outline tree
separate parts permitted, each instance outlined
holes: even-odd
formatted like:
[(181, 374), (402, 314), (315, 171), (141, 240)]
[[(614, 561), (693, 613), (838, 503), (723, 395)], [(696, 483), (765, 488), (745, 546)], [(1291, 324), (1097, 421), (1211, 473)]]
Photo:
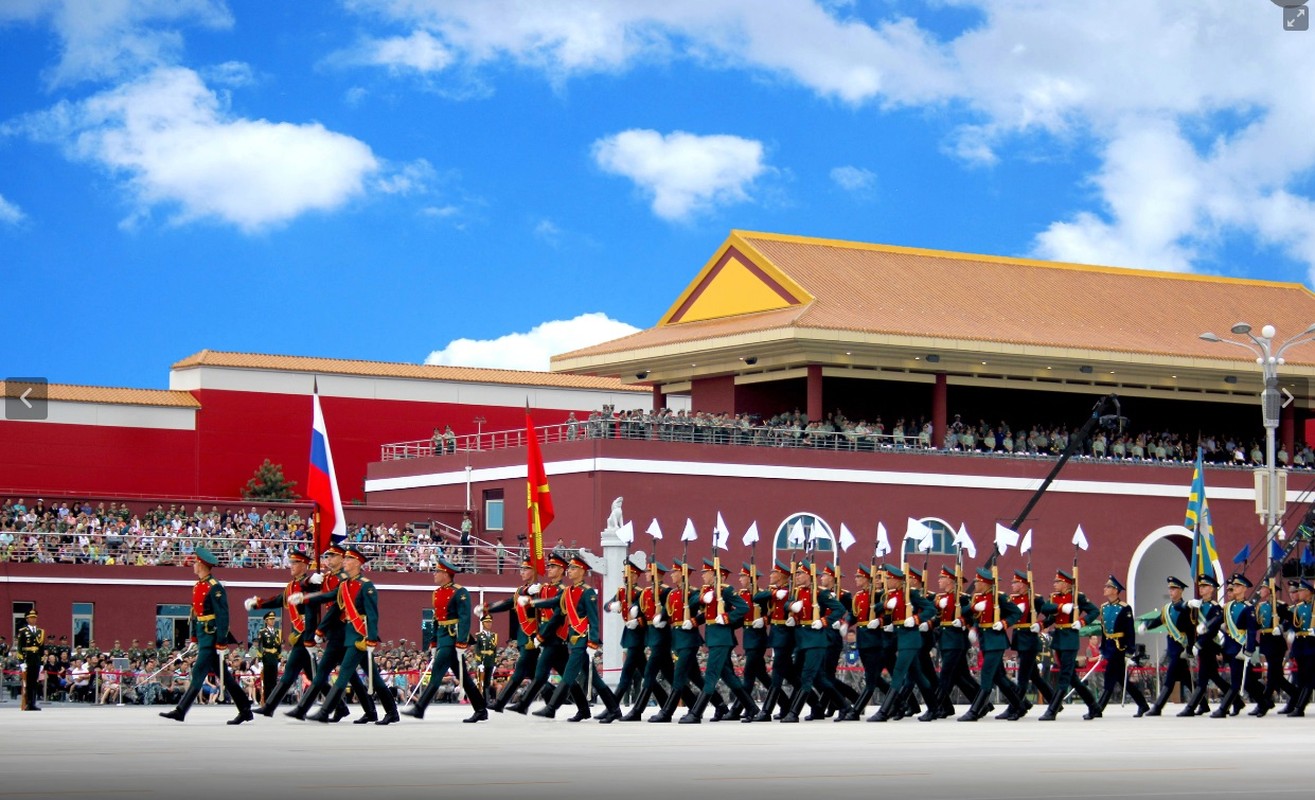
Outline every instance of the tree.
[(292, 490), (296, 485), (296, 481), (286, 481), (281, 464), (274, 464), (267, 458), (255, 471), (253, 477), (249, 479), (242, 493), (244, 498), (251, 500), (278, 501), (290, 501), (299, 499), (299, 495)]

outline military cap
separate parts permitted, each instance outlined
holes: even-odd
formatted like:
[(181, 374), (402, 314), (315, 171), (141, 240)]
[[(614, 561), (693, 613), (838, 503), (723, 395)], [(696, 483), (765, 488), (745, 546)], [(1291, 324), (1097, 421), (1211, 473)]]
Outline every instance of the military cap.
[(337, 555), (341, 556), (345, 554), (345, 551), (343, 547), (340, 543), (332, 543), (324, 552), (322, 555)]
[(1125, 590), (1124, 585), (1113, 575), (1109, 575), (1107, 579), (1106, 586), (1115, 589), (1120, 592)]
[(1247, 578), (1247, 576), (1241, 573), (1234, 573), (1229, 580), (1229, 585), (1238, 585), (1247, 588), (1252, 588), (1253, 584), (1251, 580)]
[(1211, 575), (1202, 573), (1204, 574), (1197, 576), (1197, 585), (1209, 585), (1218, 589), (1219, 584), (1218, 580)]
[(1300, 581), (1297, 579), (1289, 579), (1286, 584), (1288, 589), (1294, 589), (1299, 588)]
[(923, 576), (922, 571), (913, 565), (909, 565), (907, 569), (909, 577), (917, 578), (918, 580), (922, 580)]
[(703, 558), (703, 568), (708, 571), (712, 571), (716, 568), (719, 569), (722, 574), (729, 574), (731, 569), (724, 563), (717, 563), (711, 558)]
[(871, 576), (871, 566), (864, 563), (857, 564), (856, 571), (861, 574), (870, 578)]
[(675, 570), (681, 569), (687, 566), (687, 562), (686, 562), (679, 558), (673, 558), (672, 569)]
[(639, 564), (636, 557), (632, 556), (626, 559), (626, 566), (639, 572), (643, 572), (643, 568)]
[(1175, 576), (1168, 576), (1167, 582), (1170, 587), (1175, 587), (1181, 589), (1187, 588), (1188, 584)]
[(437, 568), (444, 571), (453, 576), (460, 573), (461, 569), (459, 568), (446, 558), (440, 557), (437, 562)]
[(991, 570), (985, 567), (979, 567), (976, 571), (976, 575), (978, 580), (990, 582), (994, 581), (995, 577)]
[(546, 563), (550, 566), (555, 565), (565, 569), (569, 562), (566, 557), (562, 554), (554, 551), (547, 558)]
[(570, 559), (570, 560), (568, 565), (578, 567), (586, 571), (592, 570), (590, 564), (582, 556), (577, 554)]
[(203, 546), (197, 546), (194, 551), (194, 557), (199, 561), (212, 567), (217, 566), (219, 562), (219, 558), (210, 551), (210, 550)]
[[(343, 553), (344, 558), (352, 558), (363, 564), (367, 563), (369, 560), (368, 556), (363, 552), (359, 545), (353, 544), (345, 547)], [(443, 564), (443, 559), (439, 559), (440, 564)]]
[(743, 562), (739, 574), (742, 575), (752, 577), (756, 576), (756, 567), (748, 562)]
[(310, 563), (310, 556), (303, 550), (299, 548), (289, 551), (288, 558), (290, 562)]
[(271, 611), (264, 615), (263, 619), (267, 621), (272, 620), (276, 618), (276, 614), (272, 611)]
[(837, 577), (837, 565), (833, 562), (828, 562), (820, 567), (822, 571), (834, 578)]
[(39, 617), (37, 612), (34, 607), (26, 613), (25, 618), (29, 619), (33, 619)]
[(890, 577), (903, 580), (905, 575), (902, 569), (893, 565), (885, 565), (884, 570)]
[(1310, 592), (1315, 593), (1315, 586), (1310, 581), (1306, 580), (1301, 580), (1298, 585), (1298, 588)]
[(1030, 580), (1028, 575), (1025, 571), (1021, 570), (1014, 570), (1014, 579), (1026, 584), (1030, 584)]
[(788, 574), (790, 573), (790, 566), (785, 562), (779, 559), (775, 559), (773, 566), (773, 570)]
[(519, 568), (524, 569), (536, 569), (533, 559), (528, 556), (520, 559)]
[(942, 566), (938, 572), (939, 577), (945, 577), (952, 580), (956, 578), (955, 573), (951, 571), (946, 567)]
[(658, 561), (651, 561), (648, 568), (657, 572), (657, 573), (665, 575), (669, 572), (669, 568)]
[(1056, 572), (1055, 580), (1062, 581), (1072, 584), (1073, 582), (1073, 578), (1071, 574), (1061, 569)]

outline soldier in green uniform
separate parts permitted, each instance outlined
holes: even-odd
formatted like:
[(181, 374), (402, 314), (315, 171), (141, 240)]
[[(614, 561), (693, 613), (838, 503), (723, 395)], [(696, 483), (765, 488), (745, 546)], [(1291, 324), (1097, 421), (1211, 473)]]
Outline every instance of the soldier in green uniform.
[(1058, 663), (1059, 671), (1054, 689), (1055, 694), (1040, 721), (1052, 721), (1063, 708), (1063, 701), (1070, 687), (1086, 704), (1089, 709), (1083, 719), (1094, 719), (1103, 716), (1094, 696), (1077, 674), (1076, 658), (1079, 647), (1080, 631), (1084, 621), (1099, 617), (1100, 611), (1083, 593), (1073, 594), (1073, 576), (1063, 570), (1057, 570), (1054, 582), (1054, 590), (1048, 602), (1039, 605), (1037, 610), (1046, 615), (1053, 627), (1051, 644)]
[(195, 548), (192, 565), (197, 581), (193, 586), (190, 618), (191, 640), (197, 647), (197, 654), (192, 670), (188, 688), (173, 711), (159, 713), (161, 717), (182, 721), (199, 693), (208, 675), (214, 673), (220, 676), (225, 691), (238, 709), (238, 715), (227, 724), (238, 725), (253, 718), (250, 701), (241, 686), (224, 664), (229, 644), (234, 641), (229, 629), (229, 607), (227, 594), (222, 585), (210, 574), (219, 559), (205, 547), (199, 545)]
[(1012, 649), (1016, 652), (1018, 659), (1016, 682), (1022, 702), (1020, 707), (1007, 709), (995, 718), (1000, 719), (1018, 719), (1026, 715), (1032, 704), (1025, 698), (1029, 688), (1035, 688), (1041, 701), (1048, 705), (1053, 700), (1054, 692), (1053, 687), (1042, 675), (1038, 665), (1038, 659), (1041, 652), (1041, 618), (1037, 616), (1035, 610), (1040, 600), (1032, 591), (1029, 573), (1019, 570), (1014, 570), (1009, 602), (1016, 606), (1020, 613), (1018, 622), (1011, 630)]
[[(754, 600), (758, 578), (756, 566), (744, 562), (738, 576), (740, 587), (739, 595), (749, 609), (744, 623), (742, 644), (744, 657), (743, 681), (747, 690), (752, 694), (755, 684), (761, 684), (765, 690), (770, 690), (771, 678), (766, 665), (766, 651), (770, 643), (770, 629), (766, 604)], [(732, 709), (731, 716), (732, 720), (742, 714), (743, 710), (737, 703)]]
[(672, 639), (670, 627), (663, 613), (670, 589), (662, 584), (662, 578), (668, 571), (666, 566), (653, 560), (645, 571), (650, 583), (640, 593), (638, 603), (645, 631), (644, 643), (648, 652), (639, 694), (629, 712), (622, 717), (620, 721), (640, 721), (651, 697), (656, 699), (659, 708), (665, 707), (669, 697), (659, 680), (659, 676), (670, 682), (675, 674), (671, 648)]
[(791, 566), (777, 558), (769, 575), (769, 586), (759, 591), (753, 598), (754, 602), (767, 604), (769, 620), (772, 627), (770, 641), (773, 654), (769, 692), (765, 701), (754, 721), (761, 722), (771, 721), (773, 711), (779, 699), (782, 710), (793, 706), (793, 696), (785, 695), (784, 684), (788, 681), (797, 688), (799, 680), (794, 658), (795, 638), (793, 629), (799, 622), (789, 609), (794, 601), (794, 590), (791, 585), (792, 578)]
[(435, 573), (436, 588), (432, 596), (435, 630), (435, 646), (428, 684), (413, 706), (402, 713), (417, 719), (423, 719), (425, 711), (449, 672), (457, 679), (474, 713), (462, 722), (474, 723), (488, 719), (485, 698), (464, 666), (464, 657), (470, 638), (471, 604), (468, 590), (455, 582), (455, 577), (461, 570), (445, 558), (440, 558)]
[[(980, 692), (980, 685), (972, 678), (967, 662), (970, 597), (957, 589), (961, 580), (946, 568), (942, 567), (938, 575), (940, 592), (934, 598), (937, 614), (939, 637), (937, 649), (941, 662), (939, 685), (935, 703), (920, 717), (920, 721), (928, 721), (953, 714), (950, 696), (956, 687), (968, 698), (975, 699)], [(952, 710), (946, 714), (947, 707)]]
[(480, 687), (487, 702), (494, 702), (495, 694), (493, 683), (495, 665), (498, 646), (498, 635), (493, 629), (493, 617), (485, 615), (481, 619), (481, 630), (474, 635), (474, 644), (475, 656), (478, 666)]
[(361, 568), (369, 559), (354, 544), (344, 549), (342, 562), (346, 576), (338, 584), (336, 605), (345, 624), (343, 644), (345, 651), (337, 677), (319, 710), (307, 718), (324, 723), (330, 722), (330, 713), (335, 711), (339, 700), (359, 669), (364, 669), (367, 679), (367, 692), (374, 694), (386, 713), (376, 724), (386, 725), (399, 721), (396, 703), (389, 688), (380, 675), (372, 654), (379, 643), (377, 590), (372, 581), (361, 573)]
[[(982, 657), (982, 665), (979, 677), (980, 690), (967, 712), (959, 717), (958, 721), (974, 722), (982, 718), (990, 709), (990, 696), (993, 688), (999, 688), (1012, 710), (1026, 709), (1019, 689), (1005, 674), (1003, 656), (1009, 645), (1009, 628), (1021, 620), (1021, 611), (1004, 592), (995, 592), (998, 583), (996, 573), (982, 566), (976, 572), (974, 593), (971, 606), (972, 621), (976, 629), (978, 644)], [(1017, 716), (1006, 716), (1006, 719), (1017, 719)]]
[[(295, 550), (289, 554), (291, 579), (278, 594), (264, 599), (257, 596), (250, 597), (245, 603), (246, 609), (282, 607), (290, 625), (289, 649), (282, 676), (274, 687), (265, 691), (263, 705), (255, 711), (267, 717), (272, 716), (279, 703), (295, 682), (302, 676), (313, 685), (315, 681), (315, 663), (310, 651), (315, 631), (319, 623), (319, 605), (306, 601), (306, 596), (323, 583), (322, 575), (309, 571), (310, 558), (305, 552)], [(360, 724), (371, 721), (370, 717), (362, 717)]]
[(794, 579), (793, 600), (787, 608), (794, 621), (795, 645), (798, 667), (798, 686), (789, 708), (781, 717), (781, 723), (797, 723), (804, 704), (816, 693), (818, 704), (830, 702), (838, 709), (838, 718), (847, 721), (857, 719), (853, 707), (837, 690), (826, 674), (824, 664), (830, 626), (844, 617), (845, 610), (833, 593), (821, 587), (812, 563), (806, 559), (797, 564)]
[(759, 710), (731, 664), (731, 655), (736, 645), (735, 630), (741, 627), (750, 607), (730, 584), (730, 570), (710, 559), (704, 559), (703, 585), (696, 610), (705, 623), (707, 648), (708, 652), (702, 689), (694, 704), (680, 720), (680, 724), (698, 724), (708, 704), (717, 692), (717, 683), (725, 683), (732, 693), (741, 709), (741, 721), (751, 723)]
[(263, 616), (264, 626), (257, 632), (257, 648), (262, 662), (262, 698), (270, 698), (276, 687), (279, 674), (280, 657), (282, 652), (282, 641), (281, 633), (276, 626), (277, 616), (272, 611)]
[(597, 592), (585, 582), (591, 566), (578, 554), (570, 559), (567, 574), (567, 584), (559, 595), (559, 611), (556, 616), (564, 618), (567, 625), (568, 659), (561, 676), (562, 680), (545, 709), (534, 713), (541, 716), (552, 717), (556, 709), (563, 704), (583, 677), (603, 702), (606, 711), (598, 718), (602, 725), (622, 718), (617, 698), (600, 676), (594, 661), (594, 655), (601, 650), (602, 639)]
[(617, 596), (604, 604), (604, 610), (621, 615), (624, 627), (621, 636), (621, 647), (624, 657), (615, 691), (618, 697), (624, 699), (632, 686), (636, 687), (641, 683), (646, 664), (645, 643), (646, 634), (644, 616), (640, 607), (641, 588), (635, 584), (645, 571), (632, 559), (627, 559), (624, 568), (625, 578), (617, 590)]
[(111, 658), (127, 658), (127, 651), (122, 646), (120, 640), (115, 640), (112, 648), (109, 654)]
[[(563, 675), (569, 658), (566, 622), (560, 614), (560, 594), (564, 588), (562, 580), (569, 562), (564, 554), (553, 552), (547, 559), (546, 566), (547, 580), (538, 585), (537, 593), (516, 598), (519, 605), (535, 609), (539, 616), (539, 626), (535, 641), (540, 653), (532, 683), (518, 703), (506, 707), (511, 711), (522, 714), (528, 713), (530, 705), (548, 684), (550, 670)], [(579, 686), (573, 684), (569, 690), (578, 710), (572, 719), (578, 721), (591, 718), (589, 700)], [(551, 716), (541, 708), (538, 716)]]
[(1128, 653), (1136, 653), (1136, 632), (1131, 607), (1120, 598), (1125, 586), (1114, 576), (1110, 574), (1104, 587), (1105, 600), (1100, 609), (1101, 631), (1101, 655), (1105, 663), (1103, 688), (1097, 702), (1099, 708), (1103, 711), (1116, 690), (1122, 686), (1137, 705), (1136, 717), (1140, 717), (1149, 711), (1149, 704), (1135, 682), (1130, 682), (1126, 674)]
[(19, 629), (15, 637), (15, 649), (22, 660), (20, 667), (22, 674), (22, 690), (20, 709), (27, 711), (41, 711), (37, 703), (40, 669), (44, 654), (45, 632), (37, 626), (38, 614), (34, 608), (26, 613), (26, 625)]
[(1143, 630), (1164, 627), (1169, 636), (1166, 651), (1167, 663), (1160, 695), (1145, 716), (1159, 716), (1176, 686), (1185, 692), (1190, 691), (1192, 680), (1188, 659), (1192, 653), (1196, 634), (1187, 603), (1183, 599), (1183, 591), (1188, 585), (1176, 577), (1170, 575), (1167, 579), (1169, 600), (1160, 610), (1160, 615), (1144, 624)]
[[(859, 693), (839, 679), (839, 663), (845, 647), (845, 641), (850, 625), (853, 620), (853, 595), (838, 585), (839, 567), (834, 562), (830, 562), (819, 569), (818, 578), (820, 586), (833, 594), (845, 610), (841, 619), (833, 623), (827, 629), (828, 643), (823, 664), (824, 672), (829, 682), (851, 707), (857, 701)], [(829, 716), (835, 709), (828, 704), (825, 714)]]
[[(696, 614), (700, 592), (689, 583), (689, 565), (676, 559), (670, 576), (674, 584), (667, 596), (664, 616), (670, 623), (674, 667), (670, 697), (658, 713), (646, 721), (652, 723), (666, 723), (672, 720), (678, 702), (684, 698), (687, 708), (691, 708), (698, 698), (691, 687), (700, 687), (704, 683), (697, 656), (704, 639), (699, 630), (700, 621)], [(715, 718), (718, 722), (730, 712), (719, 694), (714, 693), (708, 700), (716, 706)]]
[(127, 652), (127, 656), (131, 662), (141, 663), (145, 659), (146, 652), (140, 647), (139, 640), (133, 639)]
[[(501, 713), (525, 680), (534, 678), (540, 653), (536, 640), (539, 630), (538, 612), (528, 603), (536, 597), (541, 589), (533, 563), (529, 558), (523, 558), (519, 566), (521, 583), (510, 598), (492, 603), (486, 608), (476, 607), (476, 613), (486, 613), (511, 612), (515, 619), (515, 632), (518, 654), (514, 669), (499, 695), (489, 705), (490, 710)], [(519, 603), (520, 598), (526, 598), (526, 604)]]
[(923, 644), (922, 633), (928, 631), (936, 612), (935, 605), (918, 591), (905, 587), (906, 576), (902, 569), (887, 564), (884, 571), (895, 583), (886, 593), (884, 604), (889, 621), (886, 632), (896, 634), (896, 662), (891, 677), (891, 689), (875, 714), (868, 718), (869, 722), (884, 722), (896, 715), (897, 710), (905, 708), (912, 697), (915, 686), (921, 690), (929, 709), (936, 709), (936, 699), (931, 695), (929, 682), (919, 666), (919, 654)]
[(859, 658), (864, 671), (865, 687), (855, 703), (855, 714), (861, 714), (870, 700), (880, 691), (883, 696), (890, 691), (890, 685), (882, 676), (884, 663), (885, 637), (883, 616), (884, 598), (881, 591), (875, 587), (871, 577), (872, 567), (866, 564), (858, 564), (855, 576), (857, 591), (853, 593), (853, 615), (857, 627), (855, 637)]

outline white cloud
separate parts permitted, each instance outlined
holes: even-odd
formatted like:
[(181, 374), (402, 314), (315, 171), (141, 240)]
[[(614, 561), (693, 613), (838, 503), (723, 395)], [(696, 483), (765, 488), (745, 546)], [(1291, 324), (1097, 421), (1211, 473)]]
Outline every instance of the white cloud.
[(560, 227), (551, 220), (545, 218), (536, 223), (533, 230), (535, 236), (551, 244), (555, 244), (559, 241), (562, 234)]
[(393, 70), (426, 73), (442, 71), (452, 63), (453, 57), (450, 51), (425, 30), (414, 31), (410, 36), (366, 40), (358, 49), (353, 59), (363, 64), (385, 66)]
[(748, 191), (754, 181), (768, 169), (763, 162), (763, 146), (761, 142), (732, 135), (697, 135), (679, 131), (664, 135), (654, 130), (629, 130), (595, 141), (592, 151), (595, 163), (606, 172), (629, 178), (646, 194), (652, 197), (652, 211), (666, 220), (681, 220), (711, 208), (751, 200)]
[(382, 193), (404, 195), (428, 193), (437, 176), (436, 172), (428, 160), (422, 158), (400, 166), (387, 175), (380, 178), (375, 184)]
[(488, 340), (456, 339), (442, 349), (433, 351), (423, 363), (432, 364), (541, 371), (548, 371), (551, 356), (611, 340), (637, 332), (638, 328), (610, 318), (600, 312), (582, 314), (572, 319), (545, 322), (524, 333), (514, 333)]
[(157, 205), (175, 210), (174, 221), (180, 223), (198, 219), (216, 219), (250, 231), (287, 221), (309, 211), (335, 209), (364, 191), (366, 178), (380, 170), (380, 164), (366, 144), (313, 123), (303, 125), (232, 117), (216, 94), (205, 87), (196, 72), (181, 68), (166, 68), (78, 103), (62, 102), (50, 110), (26, 116), (8, 128), (22, 130), (34, 138), (63, 145), (71, 158), (94, 163), (126, 179), (139, 219)]
[(3, 195), (0, 195), (0, 224), (17, 225), (25, 220), (26, 216), (21, 208), (7, 200)]
[(843, 189), (852, 192), (864, 192), (873, 188), (876, 180), (876, 174), (870, 170), (850, 165), (846, 165), (834, 168), (829, 172), (831, 180)]

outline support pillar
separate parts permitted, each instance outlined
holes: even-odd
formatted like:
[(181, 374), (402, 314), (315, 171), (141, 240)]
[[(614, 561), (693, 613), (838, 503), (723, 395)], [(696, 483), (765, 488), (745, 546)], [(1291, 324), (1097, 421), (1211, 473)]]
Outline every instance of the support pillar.
[(656, 384), (652, 386), (652, 412), (658, 412), (665, 408), (665, 395), (660, 385)]
[[(1289, 466), (1295, 453), (1296, 411), (1296, 403), (1292, 402), (1281, 409), (1278, 432), (1278, 440), (1289, 456)], [(1280, 464), (1280, 469), (1285, 466)]]
[(627, 555), (627, 544), (617, 537), (618, 527), (610, 517), (606, 529), (600, 533), (603, 560), (605, 564), (603, 572), (603, 587), (600, 607), (603, 635), (603, 677), (610, 687), (615, 687), (619, 679), (619, 671), (623, 661), (622, 649), (620, 644), (623, 626), (623, 616), (601, 610), (608, 601), (615, 598), (624, 581), (624, 566)]
[(809, 422), (822, 421), (825, 416), (823, 400), (823, 383), (822, 366), (809, 364), (806, 369), (806, 412)]
[(941, 447), (948, 429), (947, 410), (947, 398), (948, 394), (946, 373), (939, 372), (935, 374), (935, 381), (932, 394), (932, 424), (933, 428), (931, 440), (931, 446), (936, 449)]

